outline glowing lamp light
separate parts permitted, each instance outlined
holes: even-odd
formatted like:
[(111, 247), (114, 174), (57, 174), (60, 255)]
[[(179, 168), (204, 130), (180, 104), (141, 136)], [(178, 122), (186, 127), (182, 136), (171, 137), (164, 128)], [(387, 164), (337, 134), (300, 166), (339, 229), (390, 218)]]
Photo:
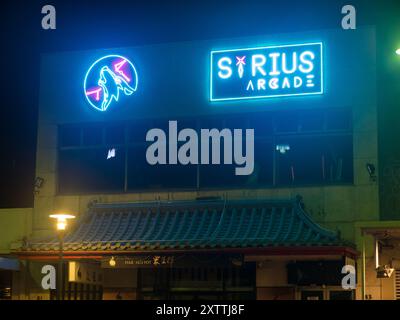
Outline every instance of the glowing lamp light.
[(111, 267), (115, 267), (116, 265), (116, 261), (114, 257), (112, 256), (110, 260), (109, 259), (109, 264)]
[(58, 230), (62, 231), (66, 229), (68, 219), (74, 219), (75, 217), (74, 215), (68, 214), (53, 214), (49, 216), (50, 218), (57, 219), (57, 230)]
[(400, 48), (399, 48), (395, 51), (397, 55), (400, 55)]

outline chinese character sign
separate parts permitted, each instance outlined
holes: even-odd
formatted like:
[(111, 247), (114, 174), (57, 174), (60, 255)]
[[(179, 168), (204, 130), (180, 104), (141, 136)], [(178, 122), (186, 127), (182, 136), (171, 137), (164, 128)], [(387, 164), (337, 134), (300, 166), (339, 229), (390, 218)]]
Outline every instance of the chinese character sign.
[(210, 65), (210, 101), (216, 101), (249, 99), (321, 94), (323, 93), (323, 48), (322, 43), (307, 43), (301, 44), (237, 49), (212, 51)]

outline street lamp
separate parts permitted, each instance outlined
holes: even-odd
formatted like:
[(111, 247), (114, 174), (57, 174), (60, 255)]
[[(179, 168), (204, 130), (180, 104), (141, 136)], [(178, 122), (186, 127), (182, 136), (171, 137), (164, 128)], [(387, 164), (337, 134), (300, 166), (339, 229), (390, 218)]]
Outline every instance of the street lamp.
[(57, 300), (62, 300), (63, 278), (62, 280), (63, 266), (63, 249), (64, 235), (67, 225), (67, 220), (75, 218), (75, 216), (70, 214), (58, 213), (57, 214), (53, 214), (48, 217), (58, 220), (56, 225), (58, 233), (59, 241), (59, 256), (57, 276)]

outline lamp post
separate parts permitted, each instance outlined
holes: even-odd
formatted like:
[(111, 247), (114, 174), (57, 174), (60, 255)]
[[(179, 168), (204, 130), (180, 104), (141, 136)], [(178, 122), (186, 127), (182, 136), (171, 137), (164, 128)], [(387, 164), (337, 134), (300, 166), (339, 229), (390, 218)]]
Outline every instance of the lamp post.
[(57, 296), (57, 300), (62, 300), (63, 280), (62, 273), (63, 275), (63, 254), (64, 236), (67, 225), (67, 220), (75, 218), (75, 216), (73, 215), (61, 213), (56, 213), (58, 214), (53, 214), (48, 217), (58, 220), (56, 225), (58, 233), (59, 243), (59, 255), (57, 275), (57, 283), (56, 288)]

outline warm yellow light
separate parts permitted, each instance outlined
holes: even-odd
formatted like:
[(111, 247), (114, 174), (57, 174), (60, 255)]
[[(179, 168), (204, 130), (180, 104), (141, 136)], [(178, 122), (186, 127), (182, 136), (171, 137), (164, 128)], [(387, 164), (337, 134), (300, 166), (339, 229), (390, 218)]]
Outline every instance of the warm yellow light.
[(66, 222), (65, 220), (63, 221), (58, 221), (57, 224), (57, 230), (65, 230), (66, 228)]
[(65, 230), (67, 225), (67, 219), (71, 219), (75, 218), (75, 216), (70, 214), (65, 214), (59, 213), (61, 214), (53, 214), (48, 217), (52, 218), (57, 219), (57, 230)]
[(57, 214), (53, 214), (49, 216), (50, 218), (61, 219), (71, 219), (75, 218), (75, 216), (70, 214), (66, 214), (61, 213)]
[(111, 267), (115, 267), (116, 266), (116, 262), (114, 258), (115, 257), (111, 257), (110, 261), (109, 259), (109, 264)]

